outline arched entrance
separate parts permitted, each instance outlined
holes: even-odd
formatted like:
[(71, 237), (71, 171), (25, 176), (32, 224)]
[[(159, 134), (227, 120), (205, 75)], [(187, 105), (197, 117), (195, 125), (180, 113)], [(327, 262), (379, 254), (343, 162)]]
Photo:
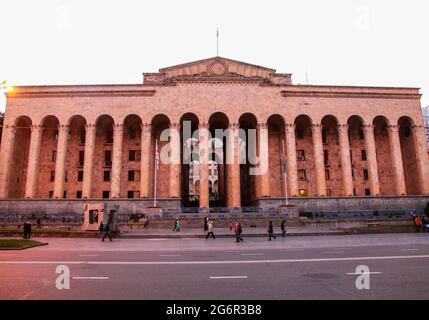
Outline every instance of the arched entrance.
[(420, 181), (418, 175), (415, 141), (413, 126), (412, 120), (408, 117), (401, 117), (398, 121), (399, 130), (399, 134), (403, 164), (406, 187), (406, 191), (407, 195), (417, 195), (421, 194), (421, 190)]
[(85, 125), (87, 124), (86, 119), (80, 115), (74, 115), (69, 121), (69, 127), (68, 148), (65, 165), (65, 188), (68, 198), (82, 198), (82, 193), (83, 171), (85, 153), (86, 131)]

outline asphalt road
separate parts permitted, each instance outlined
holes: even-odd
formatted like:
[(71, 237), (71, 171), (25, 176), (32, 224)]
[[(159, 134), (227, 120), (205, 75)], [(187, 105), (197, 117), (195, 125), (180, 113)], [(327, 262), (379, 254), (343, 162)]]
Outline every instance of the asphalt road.
[[(375, 235), (323, 236), (279, 238), (270, 242), (263, 238), (245, 238), (244, 243), (236, 243), (231, 239), (144, 239), (138, 240), (116, 239), (112, 242), (103, 242), (93, 239), (45, 239), (50, 245), (21, 251), (0, 251), (0, 299), (202, 299), (387, 299), (429, 299), (429, 275), (427, 268), (429, 261), (429, 234), (385, 234)], [(56, 268), (60, 265), (66, 265), (70, 271), (70, 289), (56, 289), (57, 276)], [(363, 264), (369, 268), (369, 289), (356, 289), (356, 267)]]

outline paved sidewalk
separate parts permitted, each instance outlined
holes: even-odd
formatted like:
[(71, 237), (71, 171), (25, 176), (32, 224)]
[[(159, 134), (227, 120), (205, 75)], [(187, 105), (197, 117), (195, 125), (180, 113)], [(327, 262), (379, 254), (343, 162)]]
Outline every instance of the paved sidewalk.
[[(208, 234), (201, 228), (188, 228), (184, 227), (178, 232), (173, 232), (172, 229), (151, 228), (147, 228), (136, 230), (130, 230), (122, 231), (120, 237), (123, 238), (201, 238), (206, 236)], [(325, 235), (334, 235), (345, 234), (345, 232), (332, 229), (328, 227), (286, 227), (286, 236), (302, 236)], [(250, 237), (267, 237), (267, 227), (245, 227), (243, 230), (243, 236)], [(234, 236), (234, 231), (230, 232), (228, 228), (216, 228), (215, 226), (214, 231), (215, 236), (222, 238)], [(277, 235), (281, 234), (281, 231), (279, 227), (275, 227), (273, 232)]]

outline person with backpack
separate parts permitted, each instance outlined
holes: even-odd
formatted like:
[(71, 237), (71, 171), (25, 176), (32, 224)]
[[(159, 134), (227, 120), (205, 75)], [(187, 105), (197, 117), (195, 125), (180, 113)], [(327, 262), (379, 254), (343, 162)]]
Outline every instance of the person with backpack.
[(276, 236), (274, 234), (272, 221), (270, 221), (269, 224), (268, 231), (267, 229), (269, 236), (269, 241), (271, 241), (272, 236), (275, 240), (276, 238)]
[(239, 241), (243, 242), (244, 241), (241, 236), (242, 230), (241, 224), (237, 221), (236, 220), (235, 226), (235, 230), (236, 242), (241, 242)]

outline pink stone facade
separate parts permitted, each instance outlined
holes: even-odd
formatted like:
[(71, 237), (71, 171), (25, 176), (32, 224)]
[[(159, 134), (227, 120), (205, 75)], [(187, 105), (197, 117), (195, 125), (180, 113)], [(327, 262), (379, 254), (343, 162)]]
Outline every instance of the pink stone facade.
[(304, 197), (410, 195), (429, 195), (429, 163), (418, 88), (405, 88), (293, 85), (290, 74), (281, 74), (272, 69), (218, 57), (160, 69), (158, 73), (145, 73), (143, 84), (121, 85), (46, 86), (20, 86), (8, 94), (0, 147), (0, 199), (27, 198), (33, 199), (64, 198), (153, 198), (155, 189), (154, 176), (155, 140), (162, 147), (169, 142), (172, 155), (182, 159), (181, 147), (184, 142), (180, 134), (172, 134), (168, 141), (160, 141), (160, 134), (165, 129), (180, 130), (184, 121), (192, 122), (192, 132), (200, 128), (200, 138), (206, 138), (201, 130), (229, 129), (235, 138), (228, 140), (225, 150), (238, 150), (238, 133), (240, 128), (257, 130), (258, 142), (255, 152), (269, 171), (259, 176), (249, 175), (250, 163), (220, 164), (217, 194), (214, 201), (207, 165), (199, 165), (199, 203), (188, 203), (188, 167), (184, 164), (161, 164), (157, 174), (156, 193), (158, 197), (181, 199), (184, 206), (195, 205), (204, 208), (216, 206), (233, 208), (247, 206), (261, 198)]

